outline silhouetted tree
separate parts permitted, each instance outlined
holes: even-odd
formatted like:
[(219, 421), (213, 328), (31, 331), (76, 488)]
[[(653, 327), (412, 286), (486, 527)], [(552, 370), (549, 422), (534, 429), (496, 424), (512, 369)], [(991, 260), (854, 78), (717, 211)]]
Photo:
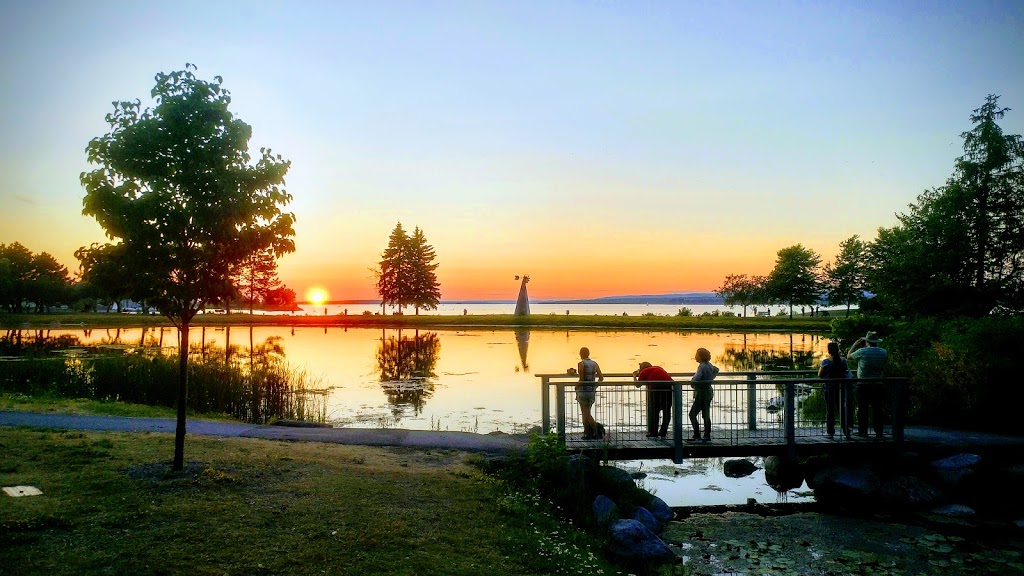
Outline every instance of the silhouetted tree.
[(721, 287), (713, 291), (723, 299), (723, 303), (728, 306), (738, 305), (743, 307), (743, 316), (746, 317), (747, 307), (751, 305), (759, 303), (759, 287), (755, 280), (744, 274), (731, 274), (726, 276)]
[(434, 262), (436, 256), (434, 248), (428, 243), (422, 230), (417, 226), (409, 240), (410, 247), (409, 255), (411, 259), (412, 287), (412, 303), (418, 316), (420, 308), (432, 310), (437, 308), (440, 298), (440, 286), (437, 278), (436, 271), (438, 264)]
[(846, 305), (848, 317), (852, 304), (860, 304), (864, 294), (868, 264), (868, 246), (857, 234), (840, 243), (840, 251), (834, 262), (827, 264), (824, 269), (824, 290), (829, 305)]
[(156, 106), (142, 110), (141, 102), (114, 102), (114, 111), (106, 116), (111, 132), (93, 139), (87, 147), (88, 162), (98, 167), (80, 176), (86, 191), (83, 214), (94, 216), (122, 253), (119, 259), (132, 273), (131, 292), (132, 298), (152, 304), (172, 321), (179, 331), (179, 379), (174, 469), (182, 469), (186, 419), (189, 331), (191, 320), (205, 303), (222, 300), (232, 294), (230, 271), (251, 254), (270, 249), (277, 255), (294, 250), (293, 214), (280, 211), (292, 198), (281, 186), (290, 164), (264, 147), (254, 165), (248, 152), (252, 128), (232, 115), (228, 108), (231, 99), (219, 76), (210, 82), (196, 78), (192, 64), (181, 71), (157, 74), (151, 95)]
[(269, 292), (279, 287), (281, 283), (277, 275), (277, 264), (273, 250), (268, 248), (250, 255), (244, 259), (232, 274), (232, 280), (235, 288), (244, 301), (248, 302), (249, 314), (253, 313), (254, 303), (258, 301), (265, 302)]
[(386, 305), (396, 306), (401, 309), (412, 302), (412, 280), (410, 250), (410, 240), (399, 221), (390, 235), (388, 245), (383, 254), (376, 271), (377, 279), (377, 291), (381, 298), (382, 311)]
[(768, 278), (768, 287), (770, 294), (778, 301), (789, 305), (789, 318), (793, 318), (793, 305), (814, 305), (821, 296), (821, 287), (818, 275), (818, 270), (821, 260), (820, 256), (812, 250), (799, 244), (779, 250), (775, 266)]

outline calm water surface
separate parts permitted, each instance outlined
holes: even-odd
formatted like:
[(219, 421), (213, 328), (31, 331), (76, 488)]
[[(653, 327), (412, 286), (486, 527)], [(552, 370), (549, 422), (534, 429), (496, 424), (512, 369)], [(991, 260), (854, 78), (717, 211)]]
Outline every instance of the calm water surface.
[[(694, 371), (693, 355), (699, 346), (710, 349), (715, 364), (725, 371), (816, 366), (824, 355), (828, 340), (818, 335), (757, 333), (496, 329), (409, 330), (358, 328), (267, 327), (193, 328), (189, 335), (193, 346), (204, 345), (211, 354), (247, 355), (252, 347), (275, 342), (293, 368), (308, 371), (327, 390), (327, 419), (336, 426), (397, 428), (419, 430), (435, 429), (484, 433), (494, 431), (523, 432), (541, 422), (539, 373), (560, 373), (577, 363), (579, 347), (588, 346), (605, 373), (629, 373), (644, 359), (673, 372)], [(728, 479), (721, 471), (721, 460), (706, 459), (675, 465), (668, 461), (619, 462), (619, 466), (648, 473), (643, 483), (672, 505), (744, 503), (749, 498), (774, 502), (780, 497), (765, 484), (761, 469), (745, 479)], [(71, 334), (88, 344), (110, 344), (160, 346), (172, 354), (177, 338), (176, 329), (49, 330), (47, 335)], [(799, 490), (788, 493), (790, 502), (808, 499)]]

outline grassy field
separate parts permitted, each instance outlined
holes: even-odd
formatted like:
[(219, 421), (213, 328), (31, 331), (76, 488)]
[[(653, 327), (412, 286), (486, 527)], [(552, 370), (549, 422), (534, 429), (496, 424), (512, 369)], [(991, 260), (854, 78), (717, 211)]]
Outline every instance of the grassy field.
[(185, 472), (174, 474), (169, 469), (173, 442), (169, 435), (147, 434), (55, 432), (5, 428), (0, 429), (0, 486), (29, 485), (42, 489), (42, 496), (13, 498), (0, 494), (0, 573), (22, 575), (143, 574), (232, 575), (273, 574), (432, 575), (617, 574), (618, 570), (597, 555), (600, 544), (576, 528), (553, 519), (546, 504), (535, 497), (517, 493), (468, 464), (465, 452), (392, 449), (239, 439), (188, 438)]
[[(106, 401), (55, 397), (51, 396), (30, 396), (22, 394), (0, 392), (0, 410), (28, 412), (118, 416), (160, 418), (176, 418), (176, 409), (172, 407), (154, 406), (117, 401)], [(227, 414), (207, 413), (196, 414), (190, 411), (188, 417), (208, 420), (239, 421)]]
[[(457, 328), (526, 327), (662, 330), (685, 330), (689, 331), (712, 330), (792, 332), (829, 331), (831, 317), (811, 316), (742, 317), (704, 316), (678, 317), (674, 316), (534, 315), (523, 317), (508, 314), (496, 315), (442, 316), (437, 315), (371, 316), (362, 315), (310, 316), (290, 316), (231, 314), (202, 314), (195, 317), (193, 326), (317, 326), (372, 327)], [(172, 326), (166, 317), (122, 314), (12, 314), (0, 313), (0, 327), (11, 329), (73, 328), (80, 326), (95, 328), (141, 327)]]

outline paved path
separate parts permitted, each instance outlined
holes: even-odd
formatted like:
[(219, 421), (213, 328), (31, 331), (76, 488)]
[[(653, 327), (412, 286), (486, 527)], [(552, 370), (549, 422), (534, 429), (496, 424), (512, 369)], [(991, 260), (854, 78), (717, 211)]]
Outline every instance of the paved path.
[[(393, 429), (317, 428), (288, 427), (190, 419), (187, 424), (187, 433), (210, 436), (256, 438), (276, 440), (323, 442), (354, 445), (452, 449), (489, 453), (503, 453), (525, 449), (528, 440), (525, 436), (500, 434), (486, 435), (463, 432), (424, 431)], [(176, 420), (168, 418), (149, 418), (0, 411), (0, 426), (22, 426), (61, 429), (175, 433)]]

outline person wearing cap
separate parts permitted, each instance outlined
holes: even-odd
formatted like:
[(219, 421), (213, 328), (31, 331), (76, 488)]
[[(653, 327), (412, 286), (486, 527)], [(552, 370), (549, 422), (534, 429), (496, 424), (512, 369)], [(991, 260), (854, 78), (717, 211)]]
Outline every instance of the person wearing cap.
[[(646, 386), (647, 424), (647, 437), (666, 437), (671, 416), (672, 392), (671, 377), (662, 367), (653, 365), (649, 362), (640, 362), (638, 370), (634, 371), (633, 376), (638, 381), (652, 382)], [(662, 421), (659, 429), (659, 419)]]
[[(848, 352), (847, 357), (849, 361), (857, 363), (857, 379), (880, 379), (884, 377), (884, 370), (887, 359), (887, 351), (877, 345), (881, 340), (876, 332), (870, 330), (865, 336), (855, 341)], [(858, 409), (858, 436), (867, 436), (868, 413), (870, 409), (876, 437), (881, 438), (883, 434), (883, 418), (882, 414), (883, 396), (884, 391), (881, 382), (872, 382), (858, 381), (856, 385)]]

